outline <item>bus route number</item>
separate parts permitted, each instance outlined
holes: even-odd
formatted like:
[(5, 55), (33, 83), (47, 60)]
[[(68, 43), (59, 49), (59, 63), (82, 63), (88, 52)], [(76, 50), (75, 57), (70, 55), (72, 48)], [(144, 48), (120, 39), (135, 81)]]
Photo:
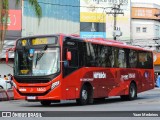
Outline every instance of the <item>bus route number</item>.
[(38, 45), (43, 44), (47, 44), (48, 42), (47, 38), (34, 38), (36, 39), (32, 39), (32, 45)]

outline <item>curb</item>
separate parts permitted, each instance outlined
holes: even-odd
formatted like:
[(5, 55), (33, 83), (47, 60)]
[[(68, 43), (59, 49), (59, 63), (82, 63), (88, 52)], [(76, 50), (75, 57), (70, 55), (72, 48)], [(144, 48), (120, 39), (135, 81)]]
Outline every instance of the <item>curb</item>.
[(8, 99), (8, 95), (6, 91), (2, 89), (1, 91), (0, 89), (0, 101), (7, 101)]
[(11, 89), (10, 89), (6, 91), (8, 99), (9, 100), (13, 100), (14, 98), (13, 90)]

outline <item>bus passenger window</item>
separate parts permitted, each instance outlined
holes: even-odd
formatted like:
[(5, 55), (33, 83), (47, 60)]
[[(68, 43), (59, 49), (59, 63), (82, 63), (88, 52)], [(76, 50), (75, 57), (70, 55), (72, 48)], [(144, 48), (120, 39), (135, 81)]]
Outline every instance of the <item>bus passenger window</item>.
[(119, 56), (119, 49), (118, 48), (114, 48), (114, 67), (119, 67), (119, 60), (118, 62)]
[(144, 52), (140, 52), (139, 55), (139, 62), (138, 66), (139, 68), (152, 69), (153, 67), (152, 63), (153, 61), (151, 53)]
[(148, 53), (147, 56), (147, 61), (148, 65), (147, 63), (148, 66), (147, 67), (148, 69), (152, 69), (153, 67), (153, 62), (152, 53)]
[(121, 68), (126, 68), (126, 60), (125, 53), (123, 49), (120, 49), (119, 52), (119, 56), (118, 61), (120, 69)]
[(146, 68), (147, 55), (144, 51), (142, 54), (142, 52), (138, 54), (139, 59), (138, 66), (140, 68)]
[(137, 52), (132, 50), (130, 50), (129, 55), (129, 64), (131, 68), (136, 68), (137, 64), (137, 59), (138, 61), (137, 56)]
[(108, 57), (109, 61), (107, 61), (108, 67), (114, 67), (114, 52), (112, 47), (109, 47), (108, 52), (109, 53)]
[[(66, 48), (65, 47), (64, 52), (63, 58), (64, 56), (63, 60), (64, 58), (63, 67), (64, 67), (63, 71), (63, 75), (64, 77), (70, 74), (77, 69), (78, 69), (78, 53), (77, 49), (70, 49)], [(67, 60), (66, 55), (67, 51), (70, 51), (71, 53), (72, 59), (71, 60)]]
[(96, 64), (95, 57), (95, 52), (91, 43), (87, 43), (86, 46), (86, 66), (88, 67), (92, 67), (96, 65), (95, 62)]
[(74, 49), (70, 49), (71, 54), (72, 58), (69, 62), (68, 60), (69, 64), (69, 67), (78, 67), (78, 51)]

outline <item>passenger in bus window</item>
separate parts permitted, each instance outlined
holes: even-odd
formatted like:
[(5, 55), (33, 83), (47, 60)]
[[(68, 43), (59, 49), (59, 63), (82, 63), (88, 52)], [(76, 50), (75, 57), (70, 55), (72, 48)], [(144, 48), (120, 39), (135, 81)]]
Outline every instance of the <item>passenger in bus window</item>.
[(147, 68), (152, 69), (153, 67), (153, 63), (152, 65), (153, 61), (152, 55), (153, 54), (149, 53), (147, 55)]

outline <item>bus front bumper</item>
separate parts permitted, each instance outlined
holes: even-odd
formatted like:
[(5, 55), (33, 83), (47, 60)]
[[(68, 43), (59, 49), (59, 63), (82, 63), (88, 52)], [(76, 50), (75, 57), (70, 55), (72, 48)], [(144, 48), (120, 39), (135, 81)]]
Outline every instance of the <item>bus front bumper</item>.
[(32, 94), (33, 93), (24, 93), (26, 94), (21, 93), (15, 88), (13, 89), (14, 93), (14, 99), (17, 100), (21, 100), (34, 101), (49, 100), (60, 100), (61, 99), (60, 88), (59, 89), (51, 90), (46, 94), (42, 95), (38, 95), (38, 93), (36, 96), (36, 93)]

